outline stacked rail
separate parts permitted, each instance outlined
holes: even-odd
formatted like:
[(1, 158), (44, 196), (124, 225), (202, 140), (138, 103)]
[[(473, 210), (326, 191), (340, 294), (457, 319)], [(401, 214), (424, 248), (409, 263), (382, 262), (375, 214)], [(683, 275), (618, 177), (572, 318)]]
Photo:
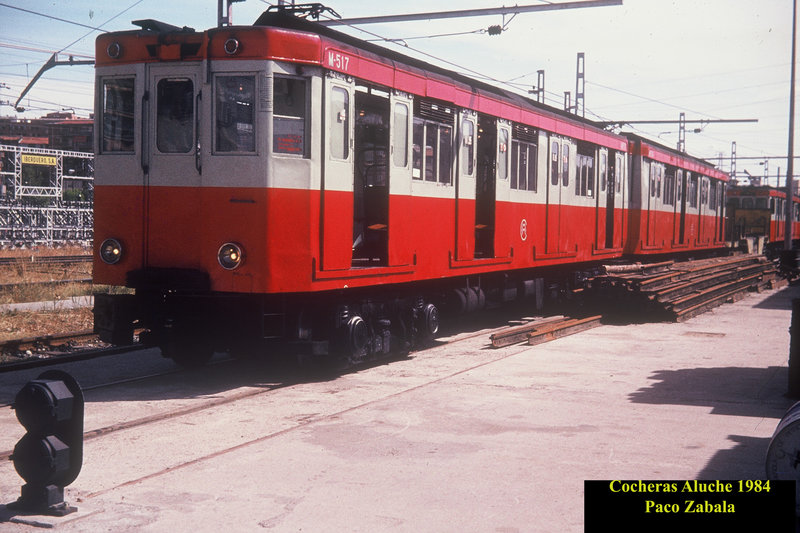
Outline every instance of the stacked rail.
[(522, 343), (530, 345), (536, 345), (587, 330), (601, 325), (602, 315), (580, 318), (573, 318), (560, 316), (547, 318), (523, 325), (509, 327), (490, 335), (491, 346), (497, 348)]
[(605, 267), (606, 273), (588, 280), (589, 291), (601, 305), (617, 304), (616, 310), (628, 313), (642, 313), (649, 318), (664, 318), (676, 321), (682, 321), (702, 313), (725, 302), (738, 300), (749, 291), (759, 291), (769, 288), (774, 288), (786, 282), (778, 277), (778, 272), (773, 263), (763, 256), (748, 255), (681, 262), (668, 262), (645, 265), (622, 265)]

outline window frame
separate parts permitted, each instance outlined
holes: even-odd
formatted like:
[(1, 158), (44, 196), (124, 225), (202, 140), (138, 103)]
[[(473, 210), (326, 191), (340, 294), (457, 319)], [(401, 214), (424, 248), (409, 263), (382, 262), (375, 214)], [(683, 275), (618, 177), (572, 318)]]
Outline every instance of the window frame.
[[(216, 155), (248, 155), (258, 153), (259, 138), (258, 115), (256, 111), (257, 101), (260, 88), (258, 79), (261, 77), (255, 72), (219, 72), (214, 75), (213, 94), (213, 153)], [(252, 130), (250, 134), (252, 148), (243, 150), (242, 149), (233, 149), (229, 150), (220, 148), (220, 108), (223, 102), (219, 100), (220, 93), (219, 86), (219, 82), (225, 78), (249, 78), (252, 82), (252, 98), (250, 102), (251, 110), (250, 108), (251, 120), (250, 125)], [(241, 146), (239, 143), (235, 143), (237, 148)]]
[[(124, 154), (134, 154), (136, 149), (136, 133), (137, 123), (136, 100), (136, 75), (125, 74), (127, 75), (103, 77), (101, 82), (100, 107), (102, 115), (100, 123), (99, 142), (98, 148), (100, 153), (105, 155)], [(119, 133), (109, 141), (123, 141), (126, 133), (130, 133), (130, 140), (125, 143), (125, 148), (113, 149), (108, 146), (105, 134), (108, 117), (112, 115), (107, 107), (108, 95), (106, 88), (109, 82), (118, 82), (122, 80), (130, 81), (130, 100), (122, 99), (122, 103), (127, 103), (130, 107), (130, 118), (123, 116), (128, 110), (127, 105), (115, 106), (113, 115), (121, 115)], [(118, 88), (114, 94), (118, 96), (121, 92)], [(124, 123), (130, 121), (129, 127)]]
[[(310, 93), (312, 83), (310, 78), (305, 77), (274, 73), (271, 79), (273, 100), (271, 117), (272, 137), (270, 140), (270, 149), (272, 154), (276, 156), (302, 159), (306, 159), (310, 158), (311, 148), (310, 114), (311, 110)], [(277, 112), (277, 100), (276, 79), (290, 80), (296, 82), (302, 82), (304, 86), (303, 95), (304, 104), (303, 109), (303, 116), (281, 114)], [(278, 119), (294, 119), (295, 123), (302, 124), (302, 153), (276, 150), (277, 130), (276, 126)], [(349, 130), (348, 132), (348, 152), (349, 150)], [(348, 98), (352, 97), (348, 90)], [(351, 120), (348, 113), (347, 120)]]

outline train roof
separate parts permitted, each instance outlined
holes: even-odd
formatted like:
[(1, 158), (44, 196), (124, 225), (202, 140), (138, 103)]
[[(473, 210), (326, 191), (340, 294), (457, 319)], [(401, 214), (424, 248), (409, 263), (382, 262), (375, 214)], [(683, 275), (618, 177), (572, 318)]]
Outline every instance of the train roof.
[(429, 72), (437, 73), (460, 83), (495, 94), (504, 98), (533, 107), (545, 112), (554, 114), (566, 119), (584, 123), (600, 130), (604, 129), (600, 123), (578, 116), (567, 111), (549, 106), (515, 92), (503, 89), (492, 84), (480, 81), (458, 72), (434, 65), (424, 61), (358, 38), (323, 25), (280, 11), (273, 11), (267, 10), (255, 21), (254, 26), (272, 26), (318, 34), (372, 53), (389, 60), (394, 61)]
[[(280, 53), (274, 58), (309, 63), (344, 72), (325, 61), (325, 53), (333, 48), (352, 53), (390, 86), (404, 90), (392, 81), (402, 79), (402, 85), (422, 90), (410, 91), (445, 100), (452, 96), (455, 104), (570, 137), (627, 152), (632, 143), (644, 144), (654, 159), (726, 180), (729, 176), (715, 169), (712, 164), (631, 133), (618, 134), (605, 130), (602, 124), (536, 101), (523, 95), (420, 60), (291, 14), (290, 9), (278, 9), (274, 6), (262, 14), (251, 26), (225, 26), (200, 32), (188, 27), (179, 27), (149, 19), (133, 22), (142, 29), (103, 34), (97, 38), (97, 67), (121, 62), (185, 59), (228, 58), (220, 43), (210, 44), (216, 36), (236, 36), (244, 31), (261, 29), (268, 35), (267, 42), (279, 43)], [(109, 61), (106, 55), (107, 46), (117, 37), (128, 37), (147, 50), (146, 54)], [(179, 51), (166, 52), (163, 56), (153, 50), (160, 46), (177, 51), (176, 43), (180, 43)], [(251, 48), (248, 57), (255, 57)]]
[[(452, 83), (465, 91), (491, 95), (522, 109), (534, 110), (537, 114), (546, 116), (563, 124), (572, 124), (579, 128), (587, 128), (593, 131), (592, 139), (585, 139), (617, 149), (624, 149), (621, 143), (625, 140), (618, 135), (607, 131), (598, 123), (557, 108), (546, 105), (519, 94), (470, 77), (452, 70), (446, 69), (363, 40), (306, 19), (294, 16), (284, 10), (267, 10), (255, 21), (254, 26), (273, 27), (319, 35), (327, 41), (325, 44), (332, 42), (340, 43), (371, 55), (371, 60), (387, 63), (433, 78), (439, 77), (444, 81)], [(609, 141), (614, 138), (617, 142)], [(584, 136), (572, 134), (577, 137)]]
[(711, 163), (705, 160), (698, 158), (643, 137), (637, 134), (629, 132), (623, 132), (622, 135), (630, 140), (632, 147), (638, 145), (641, 154), (654, 160), (707, 175), (725, 181), (729, 181), (729, 175), (719, 170)]
[[(786, 192), (784, 188), (767, 185), (738, 185), (728, 189), (729, 196), (744, 197), (760, 197), (765, 196), (782, 198), (786, 198)], [(800, 202), (800, 197), (795, 193), (794, 198), (794, 202)]]

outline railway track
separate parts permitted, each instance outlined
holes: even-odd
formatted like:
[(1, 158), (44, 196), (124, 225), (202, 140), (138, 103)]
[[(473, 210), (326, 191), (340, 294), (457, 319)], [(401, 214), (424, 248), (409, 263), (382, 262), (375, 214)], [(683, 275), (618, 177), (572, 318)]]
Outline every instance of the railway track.
[[(649, 303), (656, 302), (664, 309), (669, 308), (678, 321), (748, 291), (772, 285), (776, 280), (771, 269), (761, 258), (747, 257), (682, 264), (669, 262), (647, 265), (633, 265), (611, 268), (613, 272), (593, 279), (594, 290), (600, 287)], [(602, 324), (603, 317), (599, 315), (577, 317), (557, 316), (538, 319), (526, 324), (463, 333), (446, 340), (434, 349), (449, 348), (460, 343), (478, 343), (485, 347), (484, 337), (493, 348), (504, 348), (523, 343), (534, 345), (581, 332)], [(308, 381), (308, 376), (301, 371), (285, 375), (282, 379), (243, 388), (232, 393), (200, 399), (190, 404), (116, 422), (86, 431), (84, 440), (93, 440), (125, 430), (146, 426), (200, 413), (225, 405), (274, 394), (281, 390)], [(110, 350), (91, 350), (10, 367), (0, 367), (0, 372), (49, 364), (88, 359), (124, 352), (132, 347)], [(169, 371), (95, 384), (85, 390), (106, 389), (135, 382), (144, 382), (172, 374), (189, 373), (193, 371), (175, 368)], [(46, 341), (56, 343), (62, 341), (63, 336), (49, 336)], [(235, 358), (217, 361), (216, 365), (236, 363)], [(12, 450), (0, 451), (0, 460), (7, 459)], [(25, 339), (23, 341), (37, 343), (42, 339)], [(383, 360), (371, 364), (382, 365), (387, 361)], [(222, 373), (214, 368), (213, 375)], [(414, 357), (419, 357), (422, 352), (416, 352)]]
[(44, 287), (52, 287), (61, 285), (78, 284), (90, 284), (94, 281), (90, 278), (78, 278), (76, 279), (53, 280), (47, 281), (32, 281), (21, 283), (16, 283), (0, 284), (0, 294), (5, 293), (3, 292), (9, 293), (35, 286)]
[[(321, 377), (327, 380), (339, 374), (334, 370), (317, 369), (309, 374), (306, 367), (291, 367), (280, 367), (277, 371), (283, 378), (272, 382), (221, 396), (202, 399), (196, 403), (121, 421), (101, 427), (87, 430), (84, 434), (84, 440), (91, 440), (124, 430), (150, 425), (194, 414), (258, 396), (266, 396), (300, 383), (317, 380)], [(80, 351), (70, 354), (25, 362), (0, 365), (0, 373), (33, 368), (40, 366), (85, 360), (140, 349), (135, 347), (122, 347)], [(485, 338), (490, 340), (508, 327), (504, 326), (497, 328), (457, 333), (431, 349), (440, 349), (462, 343), (475, 343), (485, 346)], [(175, 367), (167, 371), (118, 380), (113, 380), (85, 387), (83, 391), (89, 391), (127, 385), (133, 382), (145, 382), (174, 374), (189, 374), (193, 371)], [(546, 334), (542, 329), (540, 337), (542, 343), (563, 336), (558, 333), (556, 324), (571, 321), (563, 316), (534, 322), (540, 326), (543, 322), (550, 325)], [(44, 341), (58, 343), (73, 337), (65, 334), (37, 339), (22, 339), (10, 342), (15, 346), (21, 346), (25, 343), (39, 344)], [(225, 358), (214, 362), (213, 374), (217, 375), (223, 373), (219, 370), (227, 365), (231, 368), (238, 364), (247, 365), (255, 363), (247, 361), (243, 362), (233, 358)], [(358, 370), (385, 365), (386, 359), (359, 366)], [(0, 461), (6, 460), (12, 454), (11, 450), (0, 451)], [(75, 337), (91, 332), (75, 332)], [(423, 352), (415, 352), (413, 356), (417, 357)]]
[(0, 266), (19, 265), (25, 264), (30, 265), (76, 264), (90, 262), (92, 261), (92, 256), (87, 254), (80, 254), (78, 255), (71, 255), (39, 256), (33, 255), (25, 257), (0, 257)]

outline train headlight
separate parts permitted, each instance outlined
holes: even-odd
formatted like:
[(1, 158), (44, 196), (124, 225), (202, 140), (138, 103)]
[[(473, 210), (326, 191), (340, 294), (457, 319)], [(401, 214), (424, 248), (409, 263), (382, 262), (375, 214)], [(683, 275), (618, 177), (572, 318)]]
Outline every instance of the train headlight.
[(122, 48), (119, 42), (111, 42), (107, 47), (106, 51), (108, 56), (113, 59), (117, 59), (121, 56), (122, 52)]
[(230, 38), (224, 42), (224, 48), (225, 52), (229, 55), (233, 55), (239, 52), (240, 46), (240, 41), (235, 38)]
[(104, 262), (111, 265), (118, 263), (122, 257), (122, 247), (119, 241), (112, 238), (110, 238), (103, 241), (100, 246), (99, 255)]
[(244, 253), (242, 247), (235, 243), (225, 243), (220, 248), (218, 252), (218, 262), (224, 269), (231, 270), (238, 268), (244, 261)]

